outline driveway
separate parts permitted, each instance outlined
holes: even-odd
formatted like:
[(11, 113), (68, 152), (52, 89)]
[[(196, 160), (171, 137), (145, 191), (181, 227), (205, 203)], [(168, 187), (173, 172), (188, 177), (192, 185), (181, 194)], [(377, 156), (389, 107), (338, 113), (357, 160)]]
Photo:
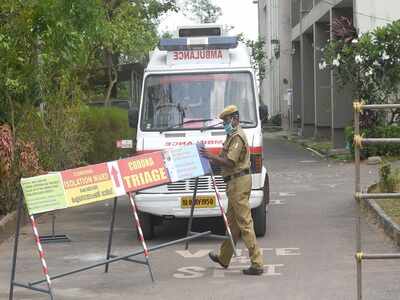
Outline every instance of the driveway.
[[(258, 277), (246, 277), (239, 271), (248, 265), (247, 251), (242, 243), (238, 244), (240, 256), (233, 259), (231, 267), (225, 270), (209, 261), (207, 255), (208, 251), (218, 249), (219, 242), (211, 239), (201, 239), (191, 243), (189, 251), (185, 251), (182, 244), (152, 252), (150, 258), (156, 282), (152, 284), (146, 266), (125, 262), (118, 262), (110, 266), (110, 272), (106, 274), (103, 267), (52, 281), (56, 299), (186, 299), (252, 299), (287, 300), (356, 299), (355, 250), (355, 224), (356, 206), (352, 196), (354, 188), (353, 165), (322, 160), (299, 146), (271, 134), (265, 134), (264, 152), (271, 182), (271, 203), (268, 213), (268, 233), (257, 241), (263, 249), (265, 264), (265, 273)], [(108, 229), (112, 206), (110, 201), (63, 211), (57, 214), (56, 232), (68, 234), (73, 242), (44, 245), (50, 276), (102, 260), (105, 255)], [(367, 261), (364, 265), (364, 299), (398, 299), (400, 294), (399, 276), (400, 266), (392, 261)], [(127, 199), (121, 199), (118, 206), (113, 245), (115, 254), (130, 253), (141, 247), (137, 240)], [(27, 282), (33, 279), (41, 279), (41, 268), (29, 226), (24, 226), (21, 241), (17, 269), (17, 280)], [(365, 252), (393, 252), (398, 250), (373, 224), (364, 222), (362, 227)], [(7, 299), (11, 264), (12, 238), (0, 245), (0, 299)], [(186, 228), (183, 221), (171, 221), (156, 230), (157, 237), (147, 244), (153, 245), (184, 236)], [(16, 287), (15, 299), (46, 299), (45, 295)], [(378, 168), (364, 166), (364, 185), (374, 180)], [(48, 234), (50, 230), (49, 218), (42, 218), (39, 226), (41, 234)], [(206, 230), (211, 223), (204, 220), (198, 227)]]

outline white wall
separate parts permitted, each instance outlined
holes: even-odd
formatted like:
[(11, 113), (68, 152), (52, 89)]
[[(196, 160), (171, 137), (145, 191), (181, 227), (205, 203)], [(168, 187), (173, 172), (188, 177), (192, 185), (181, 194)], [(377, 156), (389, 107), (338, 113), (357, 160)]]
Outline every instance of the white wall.
[(354, 13), (355, 25), (360, 33), (364, 33), (373, 29), (380, 26), (384, 25), (400, 18), (400, 0), (354, 0)]
[[(261, 93), (263, 102), (269, 106), (270, 117), (282, 112), (284, 118), (287, 118), (287, 91), (291, 86), (290, 82), (291, 35), (290, 12), (290, 0), (259, 0), (259, 16), (260, 36), (265, 40), (266, 66), (266, 71), (265, 78), (262, 84)], [(280, 56), (276, 57), (274, 51), (280, 47)], [(283, 79), (288, 82), (283, 84)], [(272, 43), (273, 39), (276, 43)], [(277, 41), (280, 45), (276, 44)]]

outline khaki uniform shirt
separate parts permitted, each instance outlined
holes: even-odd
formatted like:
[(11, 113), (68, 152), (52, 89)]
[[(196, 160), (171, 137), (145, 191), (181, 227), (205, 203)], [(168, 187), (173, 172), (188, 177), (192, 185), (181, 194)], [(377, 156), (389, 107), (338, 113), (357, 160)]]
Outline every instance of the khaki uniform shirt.
[(246, 136), (244, 132), (241, 127), (238, 127), (232, 134), (228, 135), (223, 145), (223, 149), (220, 156), (231, 160), (235, 165), (231, 168), (222, 167), (222, 176), (229, 176), (250, 168), (250, 156), (248, 144)]

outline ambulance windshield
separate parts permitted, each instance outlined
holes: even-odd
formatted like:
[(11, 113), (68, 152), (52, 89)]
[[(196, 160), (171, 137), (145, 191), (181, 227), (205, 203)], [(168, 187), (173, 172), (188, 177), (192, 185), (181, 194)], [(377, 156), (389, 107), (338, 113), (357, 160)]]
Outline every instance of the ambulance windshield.
[(221, 120), (218, 119), (218, 115), (227, 105), (236, 105), (239, 110), (242, 123), (241, 127), (256, 127), (257, 121), (255, 99), (252, 78), (251, 74), (247, 72), (239, 72), (235, 73), (190, 74), (168, 75), (149, 75), (146, 79), (144, 90), (144, 100), (142, 112), (141, 125), (142, 130), (153, 131), (179, 130), (198, 129), (207, 127), (212, 128), (222, 127)]

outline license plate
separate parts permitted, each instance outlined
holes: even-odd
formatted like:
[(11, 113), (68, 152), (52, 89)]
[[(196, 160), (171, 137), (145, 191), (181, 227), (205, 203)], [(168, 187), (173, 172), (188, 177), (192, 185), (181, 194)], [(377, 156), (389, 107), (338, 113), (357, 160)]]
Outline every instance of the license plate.
[[(196, 199), (196, 203), (195, 208), (212, 208), (216, 207), (216, 201), (215, 196), (197, 196)], [(184, 196), (186, 197), (181, 197), (181, 208), (190, 208), (192, 204), (193, 197), (191, 196)]]

